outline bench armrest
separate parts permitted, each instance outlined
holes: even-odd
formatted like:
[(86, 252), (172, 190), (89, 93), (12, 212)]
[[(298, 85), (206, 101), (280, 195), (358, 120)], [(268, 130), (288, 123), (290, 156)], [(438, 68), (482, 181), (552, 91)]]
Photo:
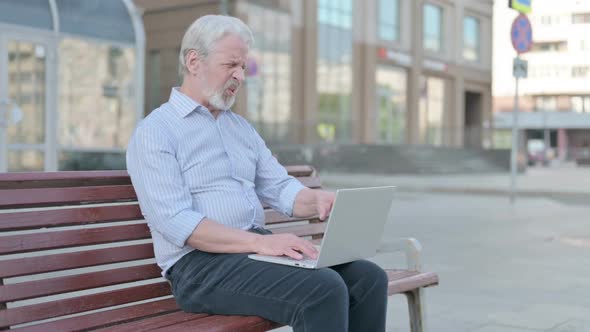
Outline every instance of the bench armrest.
[(414, 238), (401, 238), (395, 240), (384, 243), (377, 251), (381, 253), (394, 252), (404, 251), (406, 258), (407, 269), (411, 271), (421, 271), (422, 267), (422, 263), (420, 255), (422, 251), (422, 247), (420, 243)]

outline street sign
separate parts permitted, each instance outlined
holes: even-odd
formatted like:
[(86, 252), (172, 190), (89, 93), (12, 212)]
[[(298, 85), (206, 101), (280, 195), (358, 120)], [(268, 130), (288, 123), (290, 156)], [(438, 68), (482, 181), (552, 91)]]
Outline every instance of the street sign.
[(509, 8), (515, 9), (516, 10), (522, 13), (530, 13), (532, 9), (531, 8), (531, 1), (533, 0), (509, 0)]
[(531, 24), (527, 16), (523, 14), (519, 14), (515, 19), (512, 24), (511, 33), (511, 38), (512, 44), (517, 53), (520, 54), (527, 52), (531, 49), (533, 41), (532, 40), (532, 29)]
[(518, 58), (520, 57), (515, 57), (513, 63), (513, 76), (516, 78), (526, 78), (528, 75), (528, 61)]

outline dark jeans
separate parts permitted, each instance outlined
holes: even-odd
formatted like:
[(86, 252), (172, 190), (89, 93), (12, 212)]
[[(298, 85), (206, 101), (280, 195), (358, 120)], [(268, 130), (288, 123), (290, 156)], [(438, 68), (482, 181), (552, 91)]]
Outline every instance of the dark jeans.
[[(293, 326), (294, 331), (320, 331), (324, 332), (361, 331), (377, 332), (385, 330), (387, 299), (387, 277), (384, 271), (374, 263), (362, 260), (327, 268), (312, 270), (257, 261), (247, 258), (247, 254), (214, 254), (195, 250), (181, 258), (168, 272), (167, 277), (171, 281), (174, 297), (183, 311), (232, 315), (255, 315), (280, 323)], [(263, 229), (251, 230), (263, 234), (271, 233)]]

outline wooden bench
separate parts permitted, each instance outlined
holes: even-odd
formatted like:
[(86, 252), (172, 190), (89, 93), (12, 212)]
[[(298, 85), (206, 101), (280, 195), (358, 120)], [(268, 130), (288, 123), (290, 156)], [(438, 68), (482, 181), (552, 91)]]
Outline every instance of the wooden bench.
[[(113, 331), (264, 331), (280, 326), (259, 317), (229, 316), (185, 313), (180, 311), (171, 295), (169, 283), (161, 277), (160, 270), (155, 263), (149, 230), (142, 217), (130, 179), (125, 171), (83, 171), (77, 172), (29, 173), (0, 173), (0, 330), (35, 331), (83, 331), (90, 330)], [(406, 294), (409, 299), (411, 331), (422, 331), (421, 288), (438, 284), (438, 276), (433, 273), (420, 272), (419, 254), (420, 246), (415, 240), (407, 239), (390, 244), (390, 250), (406, 250), (408, 267), (402, 270), (387, 270), (390, 280), (388, 294)], [(289, 218), (265, 207), (267, 226), (277, 233), (290, 232), (304, 237), (321, 238), (325, 224), (316, 219)], [(320, 188), (320, 180), (310, 166), (290, 166), (287, 171), (309, 187)]]

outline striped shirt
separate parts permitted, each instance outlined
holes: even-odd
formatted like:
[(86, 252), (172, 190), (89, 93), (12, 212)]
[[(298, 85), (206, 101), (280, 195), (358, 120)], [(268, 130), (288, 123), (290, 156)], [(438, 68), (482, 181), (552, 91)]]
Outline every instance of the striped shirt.
[(276, 210), (291, 216), (295, 197), (304, 186), (296, 179), (288, 175), (285, 169), (279, 164), (256, 131), (244, 118), (228, 110), (224, 111), (215, 119), (209, 110), (182, 93), (177, 88), (173, 88), (168, 102), (162, 105), (139, 123), (132, 136), (127, 151), (127, 167), (143, 214), (151, 231), (156, 260), (163, 273), (183, 256), (195, 249), (185, 243), (202, 219), (206, 217), (229, 227), (243, 229), (264, 225), (264, 213), (261, 200)]

